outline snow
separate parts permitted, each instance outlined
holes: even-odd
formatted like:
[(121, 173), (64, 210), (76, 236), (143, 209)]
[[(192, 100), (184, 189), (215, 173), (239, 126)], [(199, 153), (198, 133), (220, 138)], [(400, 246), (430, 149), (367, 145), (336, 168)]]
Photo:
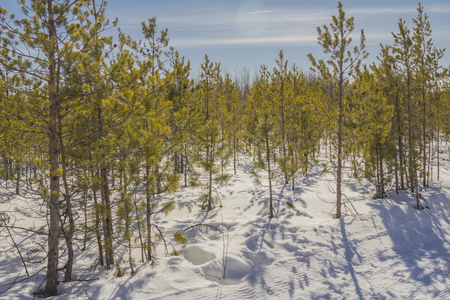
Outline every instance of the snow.
[[(133, 254), (136, 264), (136, 272), (133, 276), (126, 262), (122, 263), (124, 277), (115, 277), (116, 270), (107, 271), (96, 265), (96, 247), (93, 240), (84, 252), (77, 247), (73, 277), (84, 280), (59, 284), (59, 295), (53, 299), (450, 299), (450, 181), (449, 160), (441, 169), (441, 182), (420, 192), (431, 208), (418, 211), (413, 208), (415, 201), (408, 191), (379, 200), (369, 198), (373, 188), (369, 182), (346, 178), (343, 191), (359, 214), (353, 215), (353, 207), (347, 203), (344, 218), (333, 219), (334, 206), (333, 175), (321, 173), (319, 168), (306, 178), (297, 178), (297, 189), (293, 191), (281, 183), (274, 187), (276, 218), (268, 219), (268, 187), (254, 185), (249, 173), (250, 163), (244, 161), (228, 183), (216, 188), (222, 205), (211, 212), (200, 211), (202, 190), (185, 188), (174, 194), (166, 196), (164, 200), (176, 200), (177, 208), (167, 215), (159, 215), (154, 221), (167, 233), (199, 224), (207, 225), (193, 227), (186, 232), (190, 243), (175, 246), (181, 255), (165, 257), (162, 248), (153, 264), (141, 262), (138, 248)], [(31, 299), (43, 280), (44, 272), (9, 287), (8, 283), (17, 279), (22, 280), (25, 273), (17, 251), (2, 226), (0, 236), (0, 292), (0, 299)], [(28, 270), (32, 275), (46, 265), (38, 262), (45, 256), (43, 251), (36, 252), (40, 242), (45, 245), (43, 237), (35, 234), (16, 236), (16, 241), (25, 257), (37, 263), (27, 263)], [(11, 196), (0, 200), (0, 210), (12, 214), (15, 206), (30, 210), (30, 206), (40, 207), (38, 201), (23, 197)], [(15, 212), (14, 226), (39, 227), (46, 222)], [(286, 201), (294, 203), (295, 209), (288, 208)]]

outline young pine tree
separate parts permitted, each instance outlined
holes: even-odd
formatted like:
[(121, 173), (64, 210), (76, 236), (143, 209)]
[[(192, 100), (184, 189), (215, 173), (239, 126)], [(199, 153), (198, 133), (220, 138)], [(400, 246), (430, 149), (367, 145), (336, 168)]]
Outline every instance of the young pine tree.
[(332, 17), (332, 22), (329, 26), (317, 27), (318, 35), (318, 43), (323, 49), (325, 54), (329, 55), (330, 59), (326, 61), (321, 60), (317, 61), (312, 54), (307, 54), (312, 64), (312, 70), (320, 73), (322, 81), (332, 86), (336, 96), (337, 108), (337, 116), (332, 116), (337, 119), (337, 152), (336, 175), (336, 218), (341, 218), (342, 194), (342, 179), (343, 145), (344, 107), (345, 105), (344, 100), (346, 92), (345, 88), (351, 75), (358, 69), (362, 59), (366, 58), (368, 54), (365, 50), (365, 38), (364, 31), (361, 29), (360, 44), (349, 49), (353, 39), (350, 36), (354, 29), (354, 17), (347, 18), (343, 7), (342, 2), (338, 2), (338, 15)]

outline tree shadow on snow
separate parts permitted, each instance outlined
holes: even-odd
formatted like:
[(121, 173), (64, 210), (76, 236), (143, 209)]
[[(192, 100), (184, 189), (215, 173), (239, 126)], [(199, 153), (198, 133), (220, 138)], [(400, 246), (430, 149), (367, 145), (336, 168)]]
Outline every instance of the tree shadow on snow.
[(345, 250), (345, 259), (347, 263), (347, 267), (350, 274), (355, 287), (355, 292), (359, 299), (363, 299), (363, 295), (353, 266), (353, 258), (357, 252), (354, 246), (349, 241), (346, 230), (345, 225), (345, 221), (343, 217), (339, 219), (342, 238), (342, 242), (344, 246)]
[[(393, 243), (393, 250), (398, 258), (402, 261), (407, 268), (405, 272), (394, 273), (394, 275), (407, 279), (413, 280), (422, 286), (428, 286), (434, 284), (438, 281), (444, 282), (449, 275), (450, 265), (450, 244), (447, 238), (447, 231), (443, 228), (449, 228), (450, 224), (450, 220), (448, 217), (448, 204), (450, 200), (446, 194), (436, 191), (425, 191), (430, 209), (420, 210), (412, 209), (415, 204), (415, 199), (404, 192), (393, 197), (394, 200), (389, 199), (377, 200), (370, 205), (378, 210), (387, 232)], [(439, 291), (435, 291), (435, 296), (439, 295)]]

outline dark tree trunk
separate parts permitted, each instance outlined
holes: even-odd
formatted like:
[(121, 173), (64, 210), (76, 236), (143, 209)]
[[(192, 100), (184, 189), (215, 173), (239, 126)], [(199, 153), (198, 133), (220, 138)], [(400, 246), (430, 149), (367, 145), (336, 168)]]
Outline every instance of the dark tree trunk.
[[(46, 282), (44, 294), (48, 297), (57, 295), (58, 275), (58, 265), (59, 235), (60, 231), (59, 222), (60, 218), (59, 209), (59, 156), (57, 128), (58, 114), (58, 107), (59, 105), (56, 92), (57, 75), (56, 72), (56, 45), (51, 42), (49, 45), (48, 57), (49, 61), (49, 76), (48, 85), (49, 93), (48, 95), (50, 104), (49, 109), (49, 117), (48, 130), (49, 144), (48, 148), (49, 152), (50, 174), (50, 185), (49, 218), (48, 249), (47, 269)], [(56, 32), (55, 21), (53, 17), (53, 0), (47, 0), (48, 25), (49, 41), (56, 40)]]

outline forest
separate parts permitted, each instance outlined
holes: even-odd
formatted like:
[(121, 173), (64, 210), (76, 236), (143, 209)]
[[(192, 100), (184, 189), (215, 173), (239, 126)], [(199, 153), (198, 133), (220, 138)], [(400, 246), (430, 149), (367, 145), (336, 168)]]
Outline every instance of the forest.
[[(338, 219), (354, 212), (352, 200), (343, 193), (344, 176), (370, 181), (375, 191), (367, 197), (383, 200), (388, 194), (408, 191), (414, 198), (416, 211), (430, 208), (420, 192), (440, 181), (442, 158), (450, 132), (450, 79), (448, 69), (439, 63), (445, 52), (433, 44), (431, 25), (424, 7), (419, 3), (411, 29), (402, 18), (393, 30), (391, 44), (381, 44), (376, 62), (368, 64), (364, 31), (355, 32), (354, 18), (346, 15), (342, 3), (338, 2), (336, 15), (330, 17), (331, 23), (317, 27), (318, 48), (328, 59), (322, 60), (313, 54), (308, 54), (311, 65), (301, 67), (311, 70), (303, 72), (279, 50), (274, 70), (261, 65), (258, 75), (224, 73), (219, 62), (212, 62), (206, 54), (198, 78), (193, 78), (189, 61), (170, 45), (170, 30), (158, 28), (155, 16), (142, 22), (142, 40), (135, 40), (120, 29), (119, 21), (106, 19), (107, 1), (78, 0), (74, 1), (34, 0), (21, 3), (22, 17), (18, 18), (0, 6), (0, 176), (2, 202), (20, 195), (30, 203), (30, 211), (18, 208), (0, 211), (0, 235), (13, 241), (32, 234), (43, 236), (38, 248), (45, 252), (45, 259), (39, 263), (45, 274), (45, 285), (37, 293), (47, 297), (57, 295), (59, 283), (74, 281), (74, 263), (78, 253), (95, 243), (98, 265), (122, 275), (124, 265), (134, 274), (138, 267), (137, 261), (151, 263), (165, 255), (179, 255), (178, 246), (190, 242), (185, 230), (165, 231), (162, 223), (178, 205), (176, 200), (164, 197), (186, 187), (201, 191), (195, 210), (210, 212), (225, 209), (227, 204), (220, 199), (218, 190), (233, 178), (244, 160), (250, 161), (249, 176), (265, 190), (269, 199), (264, 218), (278, 218), (273, 198), (273, 187), (280, 184), (292, 190), (301, 187), (301, 180), (316, 171), (333, 175), (335, 180), (329, 188), (334, 195), (332, 218)], [(24, 228), (14, 225), (14, 217), (21, 214), (39, 220), (37, 227)], [(28, 265), (15, 241), (15, 250), (26, 271)], [(195, 226), (218, 230), (217, 226), (206, 221)]]

